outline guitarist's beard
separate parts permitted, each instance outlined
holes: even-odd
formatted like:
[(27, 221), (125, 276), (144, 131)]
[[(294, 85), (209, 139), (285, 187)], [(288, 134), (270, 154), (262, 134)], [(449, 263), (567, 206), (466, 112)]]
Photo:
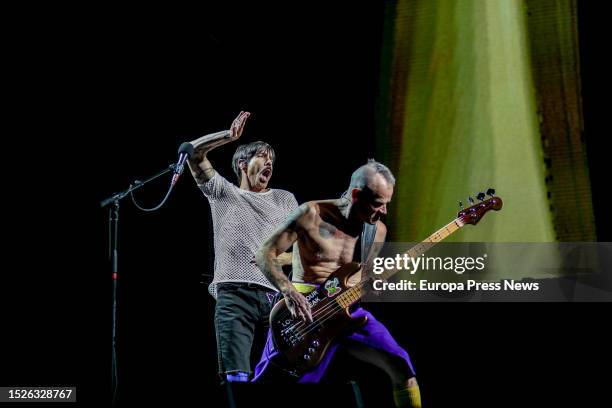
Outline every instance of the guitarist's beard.
[(376, 224), (379, 220), (384, 222), (386, 217), (384, 215), (377, 211), (368, 216), (364, 209), (360, 208), (359, 203), (353, 203), (350, 197), (350, 190), (343, 193), (337, 203), (338, 208), (347, 220), (352, 221), (358, 221), (359, 224), (366, 223), (371, 225)]
[(382, 216), (381, 212), (375, 211), (371, 213), (367, 209), (367, 204), (358, 202), (357, 203), (353, 203), (352, 208), (352, 214), (349, 216), (358, 219), (362, 223), (366, 223), (372, 225), (377, 223), (377, 221), (381, 220)]
[(375, 213), (373, 217), (371, 217), (371, 221), (365, 221), (369, 224), (375, 224), (379, 221), (385, 223), (386, 217), (386, 215), (382, 214), (378, 213)]

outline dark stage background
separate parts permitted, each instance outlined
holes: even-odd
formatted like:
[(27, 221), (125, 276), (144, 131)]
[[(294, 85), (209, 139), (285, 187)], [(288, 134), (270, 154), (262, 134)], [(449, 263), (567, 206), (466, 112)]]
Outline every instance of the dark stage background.
[[(380, 49), (384, 17), (384, 2), (329, 3), (317, 5), (231, 5), (179, 10), (160, 6), (57, 10), (76, 13), (76, 19), (47, 19), (45, 9), (27, 17), (28, 25), (41, 31), (15, 30), (15, 36), (25, 41), (17, 54), (33, 59), (21, 69), (14, 105), (27, 107), (17, 115), (16, 135), (6, 152), (26, 151), (6, 171), (9, 190), (5, 252), (4, 315), (2, 385), (77, 385), (80, 405), (110, 404), (111, 276), (107, 258), (107, 212), (98, 207), (99, 201), (174, 162), (179, 143), (226, 128), (241, 109), (253, 112), (241, 141), (268, 140), (279, 154), (271, 186), (293, 191), (299, 202), (337, 196), (346, 188), (352, 170), (375, 154), (374, 135)], [(374, 304), (370, 307), (413, 357), (426, 407), (481, 405), (496, 406), (499, 402), (576, 401), (604, 396), (603, 381), (609, 379), (610, 337), (604, 333), (609, 309), (600, 304), (459, 304)], [(151, 214), (139, 213), (127, 198), (121, 203), (118, 314), (120, 400), (128, 407), (142, 401), (166, 400), (182, 406), (214, 406), (211, 399), (218, 394), (213, 316), (214, 301), (206, 291), (212, 250), (208, 204), (189, 175), (185, 173), (164, 209)], [(583, 85), (585, 124), (599, 241), (610, 241), (603, 197), (607, 174), (604, 151), (605, 117), (600, 101), (601, 26), (596, 23), (597, 5), (580, 3)], [(234, 144), (218, 148), (209, 157), (218, 171), (230, 180)], [(142, 204), (155, 205), (166, 190), (167, 178), (135, 194)], [(373, 377), (375, 386), (362, 385), (367, 398), (386, 385), (372, 369), (359, 378)]]

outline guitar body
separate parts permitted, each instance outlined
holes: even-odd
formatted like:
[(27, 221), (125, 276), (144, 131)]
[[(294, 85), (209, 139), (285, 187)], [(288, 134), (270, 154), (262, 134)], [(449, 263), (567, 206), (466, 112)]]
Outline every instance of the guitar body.
[(311, 306), (312, 323), (305, 322), (298, 317), (293, 318), (283, 299), (276, 303), (270, 314), (271, 327), (273, 339), (276, 348), (280, 353), (273, 362), (290, 371), (295, 375), (300, 375), (319, 364), (332, 341), (338, 336), (365, 323), (367, 318), (353, 319), (350, 315), (348, 309), (350, 305), (346, 299), (340, 300), (339, 296), (347, 291), (347, 279), (360, 270), (361, 264), (352, 262), (336, 270), (320, 287), (305, 295), (307, 300)]

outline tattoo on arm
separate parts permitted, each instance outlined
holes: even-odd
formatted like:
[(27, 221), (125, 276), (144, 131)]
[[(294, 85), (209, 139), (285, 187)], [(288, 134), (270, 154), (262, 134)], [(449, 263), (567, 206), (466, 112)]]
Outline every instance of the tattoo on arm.
[(278, 263), (279, 262), (281, 266), (291, 265), (292, 263), (292, 257), (293, 257), (291, 252), (286, 252), (279, 254), (279, 256), (277, 258)]
[(188, 161), (188, 163), (194, 178), (198, 184), (203, 184), (207, 182), (215, 175), (215, 171), (205, 155), (201, 157), (200, 161), (192, 160)]
[(273, 234), (268, 240), (266, 240), (259, 250), (256, 257), (256, 263), (265, 275), (274, 285), (278, 289), (285, 294), (291, 287), (291, 283), (282, 270), (282, 266), (277, 257), (279, 254), (284, 252), (291, 247), (298, 237), (298, 221), (308, 210), (307, 205), (302, 205), (292, 212), (288, 218)]
[(199, 168), (198, 167), (198, 171), (196, 175), (196, 179), (199, 184), (203, 184), (210, 180), (215, 174), (215, 170), (211, 167), (208, 167), (203, 169)]

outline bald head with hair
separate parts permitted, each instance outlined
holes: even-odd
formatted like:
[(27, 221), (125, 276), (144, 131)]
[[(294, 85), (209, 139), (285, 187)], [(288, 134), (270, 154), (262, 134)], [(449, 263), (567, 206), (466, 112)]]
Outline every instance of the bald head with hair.
[(373, 159), (369, 159), (367, 163), (355, 170), (352, 175), (348, 192), (352, 202), (352, 210), (363, 221), (372, 224), (376, 222), (387, 213), (387, 205), (390, 201), (392, 196), (395, 183), (395, 179), (389, 168)]
[(389, 168), (373, 159), (369, 159), (367, 163), (363, 165), (354, 171), (351, 177), (349, 191), (355, 188), (363, 189), (378, 173), (382, 176), (386, 182), (392, 186), (395, 186), (395, 179)]

